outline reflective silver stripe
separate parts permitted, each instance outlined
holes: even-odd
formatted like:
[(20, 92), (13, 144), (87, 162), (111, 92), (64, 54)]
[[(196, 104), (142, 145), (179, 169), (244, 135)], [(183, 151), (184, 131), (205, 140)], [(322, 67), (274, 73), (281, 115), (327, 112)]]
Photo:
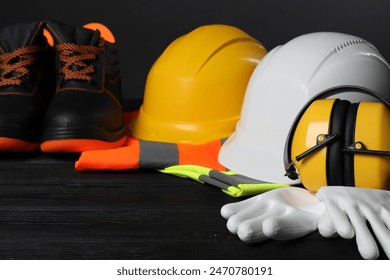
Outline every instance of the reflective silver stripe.
[(208, 176), (204, 175), (200, 175), (199, 178), (199, 180), (203, 182), (219, 188), (222, 189), (226, 190), (231, 186), (221, 181), (219, 181)]
[(140, 149), (139, 164), (139, 168), (160, 169), (170, 166), (179, 164), (178, 148), (176, 144), (172, 143), (167, 143), (148, 141), (139, 140)]
[(230, 185), (231, 186), (237, 186), (240, 184), (262, 184), (266, 183), (266, 182), (253, 179), (240, 174), (228, 175), (218, 171), (214, 170), (213, 170), (209, 172), (209, 176), (212, 178)]

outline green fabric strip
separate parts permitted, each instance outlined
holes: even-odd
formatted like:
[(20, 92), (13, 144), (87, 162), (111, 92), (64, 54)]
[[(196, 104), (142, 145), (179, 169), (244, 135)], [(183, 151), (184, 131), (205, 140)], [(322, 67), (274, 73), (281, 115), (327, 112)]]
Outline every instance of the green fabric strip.
[(279, 188), (285, 187), (289, 187), (289, 185), (283, 184), (264, 183), (262, 184), (240, 184), (237, 186), (231, 186), (226, 190), (221, 190), (224, 192), (229, 195), (233, 197), (237, 197), (250, 196), (256, 195), (272, 190)]
[(199, 179), (200, 175), (199, 173), (190, 170), (182, 169), (184, 168), (179, 168), (177, 167), (182, 167), (178, 165), (174, 166), (173, 166), (162, 169), (159, 169), (158, 171), (165, 174), (173, 175), (179, 177), (192, 179), (201, 183), (203, 183), (204, 182)]
[(158, 171), (164, 173), (195, 180), (201, 183), (205, 183), (221, 189), (225, 193), (233, 197), (251, 196), (263, 193), (267, 191), (283, 187), (290, 187), (286, 184), (277, 184), (264, 182), (252, 179), (236, 173), (232, 171), (223, 172), (212, 170), (209, 168), (193, 165), (177, 165), (168, 167)]

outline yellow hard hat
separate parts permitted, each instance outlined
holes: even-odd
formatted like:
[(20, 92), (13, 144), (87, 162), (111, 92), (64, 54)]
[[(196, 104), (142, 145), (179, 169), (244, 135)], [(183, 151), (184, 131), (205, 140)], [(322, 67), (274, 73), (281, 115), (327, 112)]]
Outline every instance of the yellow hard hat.
[(130, 126), (133, 135), (139, 139), (164, 142), (200, 144), (215, 139), (225, 138), (234, 132), (236, 123), (239, 118), (242, 103), (249, 78), (257, 65), (266, 53), (264, 46), (256, 40), (238, 28), (226, 25), (208, 25), (200, 27), (189, 33), (180, 37), (171, 43), (153, 65), (147, 77), (143, 103), (140, 109), (138, 117)]

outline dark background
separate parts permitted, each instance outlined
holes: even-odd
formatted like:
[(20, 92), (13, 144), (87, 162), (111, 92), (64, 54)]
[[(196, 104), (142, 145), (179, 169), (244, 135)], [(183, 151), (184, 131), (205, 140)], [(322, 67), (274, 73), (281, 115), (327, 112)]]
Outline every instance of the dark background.
[(107, 1), (85, 0), (44, 0), (38, 1), (23, 0), (19, 1), (3, 1), (1, 7), (0, 27), (20, 21), (48, 19), (57, 20), (80, 25), (90, 22), (102, 22), (112, 30), (119, 44), (120, 50), (123, 79), (123, 94), (125, 99), (142, 99), (145, 81), (149, 70), (155, 60), (174, 39), (202, 25), (218, 23), (233, 25), (245, 31), (263, 43), (268, 51), (278, 45), (283, 44), (297, 36), (307, 33), (321, 31), (329, 31), (346, 33), (361, 37), (375, 45), (386, 59), (390, 60), (390, 15), (390, 1), (380, 0), (332, 0), (314, 1), (306, 0), (300, 1), (278, 0), (195, 0), (191, 1), (177, 0), (111, 0)]

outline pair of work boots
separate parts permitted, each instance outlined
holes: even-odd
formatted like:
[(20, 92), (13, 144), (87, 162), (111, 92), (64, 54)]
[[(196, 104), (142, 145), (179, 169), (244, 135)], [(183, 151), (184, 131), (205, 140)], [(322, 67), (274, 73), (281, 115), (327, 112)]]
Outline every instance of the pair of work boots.
[(0, 151), (8, 151), (25, 152), (40, 149), (44, 152), (80, 152), (88, 150), (120, 147), (125, 142), (126, 134), (122, 108), (120, 102), (121, 79), (118, 61), (118, 53), (114, 38), (109, 30), (98, 24), (91, 24), (84, 27), (80, 27), (58, 22), (45, 21), (47, 22), (26, 22), (6, 27), (0, 31)]

